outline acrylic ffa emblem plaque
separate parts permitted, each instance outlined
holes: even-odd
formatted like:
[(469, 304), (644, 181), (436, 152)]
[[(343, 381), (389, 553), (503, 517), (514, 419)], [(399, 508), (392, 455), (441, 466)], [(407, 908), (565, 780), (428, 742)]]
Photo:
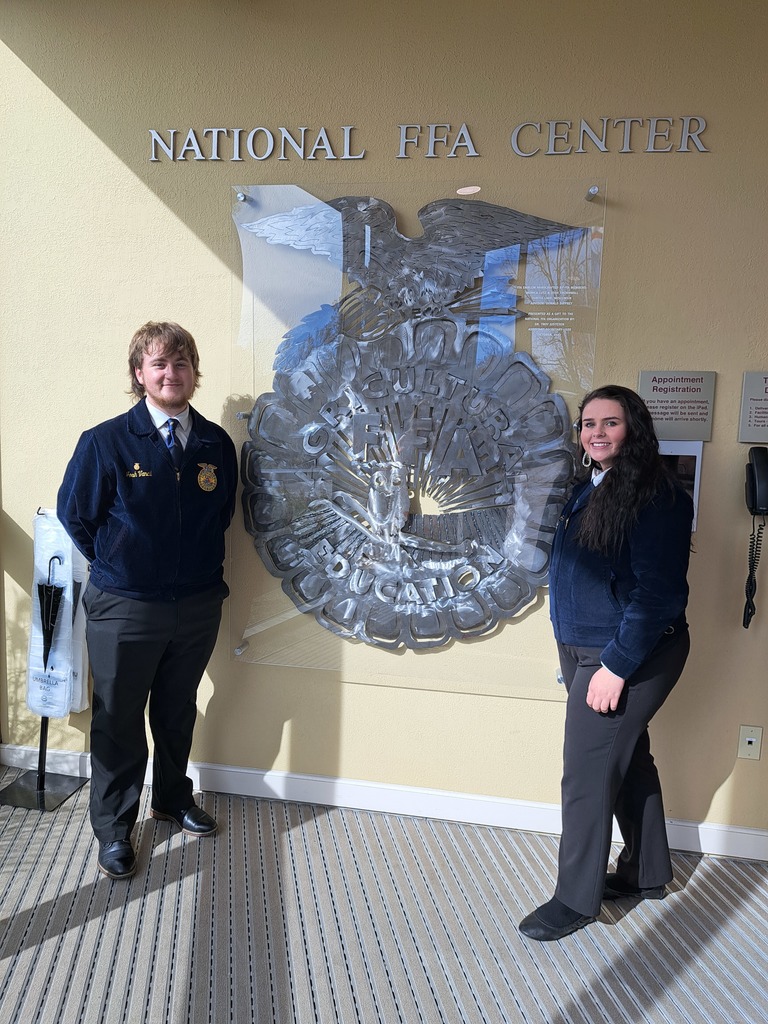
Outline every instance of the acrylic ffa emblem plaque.
[(316, 310), (286, 334), (277, 352), (272, 392), (258, 398), (249, 419), (249, 439), (242, 451), (245, 523), (268, 570), (277, 577), (297, 608), (340, 636), (388, 648), (440, 646), (451, 639), (485, 634), (529, 603), (546, 580), (551, 539), (572, 471), (569, 416), (563, 399), (549, 391), (549, 379), (527, 354), (515, 352), (509, 328), (518, 316), (511, 269), (529, 241), (568, 230), (565, 226), (476, 201), (449, 200), (429, 204), (419, 214), (425, 233), (411, 240), (397, 232), (393, 210), (384, 202), (368, 197), (346, 197), (313, 207), (302, 207), (241, 225), (271, 242), (326, 255), (344, 270), (350, 285), (339, 301)]

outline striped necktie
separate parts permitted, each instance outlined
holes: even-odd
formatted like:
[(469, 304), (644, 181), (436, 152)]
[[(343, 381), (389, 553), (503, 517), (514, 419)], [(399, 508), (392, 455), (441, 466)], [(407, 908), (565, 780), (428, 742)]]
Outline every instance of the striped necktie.
[(179, 421), (171, 417), (166, 423), (168, 431), (166, 443), (172, 458), (174, 466), (178, 471), (181, 467), (183, 452), (183, 447), (176, 435), (176, 430), (179, 426)]

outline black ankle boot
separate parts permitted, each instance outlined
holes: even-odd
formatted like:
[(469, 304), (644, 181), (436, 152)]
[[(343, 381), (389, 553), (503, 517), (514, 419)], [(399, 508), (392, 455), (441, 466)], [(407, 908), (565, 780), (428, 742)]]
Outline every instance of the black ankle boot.
[(557, 940), (581, 928), (595, 920), (595, 916), (585, 916), (568, 907), (555, 897), (538, 908), (521, 921), (519, 925), (519, 931), (527, 937), (539, 941), (548, 941)]

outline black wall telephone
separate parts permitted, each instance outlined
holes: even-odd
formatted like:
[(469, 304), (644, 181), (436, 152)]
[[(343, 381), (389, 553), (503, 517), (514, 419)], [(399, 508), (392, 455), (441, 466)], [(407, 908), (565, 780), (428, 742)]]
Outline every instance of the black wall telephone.
[[(755, 611), (754, 597), (757, 589), (756, 572), (760, 557), (763, 530), (765, 526), (765, 517), (768, 513), (768, 447), (751, 447), (749, 451), (749, 461), (746, 466), (745, 495), (747, 508), (753, 517), (753, 526), (750, 539), (748, 565), (749, 573), (746, 584), (746, 601), (743, 619), (743, 628), (748, 628)], [(756, 516), (762, 516), (762, 522), (756, 526), (755, 521)]]
[(751, 447), (749, 451), (749, 461), (746, 467), (745, 495), (747, 508), (752, 515), (768, 515), (768, 448), (762, 447)]

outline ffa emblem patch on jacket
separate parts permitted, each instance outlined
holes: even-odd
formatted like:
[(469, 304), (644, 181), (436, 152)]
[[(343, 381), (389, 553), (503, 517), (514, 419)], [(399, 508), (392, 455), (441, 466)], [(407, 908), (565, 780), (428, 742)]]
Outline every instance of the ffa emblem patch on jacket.
[(216, 466), (209, 464), (199, 463), (200, 471), (198, 475), (198, 483), (201, 489), (206, 492), (211, 492), (216, 488), (218, 481), (215, 472)]

